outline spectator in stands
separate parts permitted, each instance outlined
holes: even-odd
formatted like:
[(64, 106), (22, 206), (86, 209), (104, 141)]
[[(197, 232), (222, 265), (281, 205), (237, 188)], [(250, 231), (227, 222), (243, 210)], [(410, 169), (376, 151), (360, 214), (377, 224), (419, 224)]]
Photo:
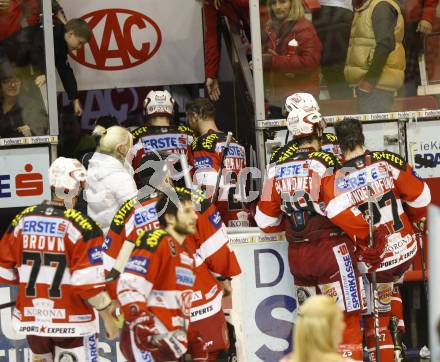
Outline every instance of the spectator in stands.
[(264, 81), (265, 95), (270, 105), (282, 107), (287, 96), (295, 92), (306, 92), (318, 97), (320, 90), (320, 62), (322, 46), (312, 23), (304, 18), (304, 10), (301, 0), (267, 0), (269, 19), (262, 34)]
[(345, 326), (343, 315), (340, 308), (331, 297), (323, 295), (316, 295), (307, 299), (301, 306), (299, 310), (294, 332), (294, 352), (283, 359), (282, 362), (354, 362), (354, 360), (348, 358), (344, 358), (338, 352), (338, 348), (341, 342)]
[(389, 112), (393, 103), (395, 91), (403, 85), (405, 65), (405, 51), (402, 44), (404, 33), (404, 20), (398, 3), (392, 0), (356, 0), (355, 11), (345, 69), (345, 78), (350, 85), (356, 88), (357, 101), (359, 113), (370, 113)]
[[(77, 83), (72, 69), (69, 64), (67, 56), (69, 51), (79, 50), (83, 45), (89, 41), (91, 35), (91, 31), (87, 23), (81, 19), (71, 19), (65, 25), (60, 23), (55, 24), (53, 29), (54, 37), (55, 65), (61, 80), (71, 102), (76, 116), (81, 116), (83, 111), (78, 96)], [(37, 86), (42, 86), (46, 80), (45, 74), (44, 39), (43, 29), (39, 25), (35, 25), (24, 28), (15, 36), (7, 38), (3, 43), (8, 58), (19, 65), (23, 66), (31, 64), (39, 75), (36, 77), (35, 82)]]
[(423, 50), (423, 44), (424, 36), (432, 33), (433, 25), (436, 15), (436, 9), (438, 4), (438, 0), (405, 0), (404, 3), (405, 29), (405, 41), (404, 39), (406, 58), (405, 83), (403, 95), (406, 96), (417, 96), (417, 86), (420, 85), (420, 74), (418, 60), (419, 55)]
[(351, 26), (353, 18), (353, 9), (352, 0), (320, 0), (320, 8), (312, 12), (312, 20), (323, 47), (321, 59), (321, 71), (328, 90), (329, 94), (332, 99), (344, 99), (353, 97), (353, 93), (346, 82), (344, 76), (344, 68), (350, 36)]
[(205, 45), (205, 68), (206, 86), (209, 98), (213, 101), (217, 101), (220, 97), (220, 89), (218, 81), (218, 77), (220, 58), (220, 43), (218, 37), (218, 24), (219, 16), (225, 16), (229, 19), (230, 24), (238, 29), (243, 29), (250, 40), (249, 0), (199, 0), (203, 5), (205, 35), (204, 39)]
[(101, 126), (97, 126), (94, 131), (100, 138), (98, 148), (89, 162), (89, 167), (87, 171), (87, 186), (85, 192), (85, 199), (88, 204), (88, 215), (99, 224), (105, 235), (109, 228), (112, 219), (116, 212), (125, 201), (135, 197), (138, 191), (133, 176), (133, 170), (129, 162), (127, 162), (126, 157), (133, 144), (133, 139), (131, 133), (123, 127), (117, 126), (113, 126), (107, 129)]
[[(42, 11), (42, 7), (41, 0), (0, 0), (0, 42), (25, 27), (28, 26), (37, 24), (41, 22), (40, 18)], [(52, 11), (56, 18), (57, 19), (64, 24), (67, 22), (64, 12), (58, 1), (52, 0)]]
[(6, 63), (2, 63), (0, 71), (0, 81), (1, 85), (0, 96), (1, 109), (0, 114), (0, 138), (22, 137), (23, 136), (28, 137), (32, 135), (31, 132), (30, 127), (24, 123), (22, 113), (22, 108), (20, 104), (20, 97), (22, 82), (18, 76), (14, 68)]

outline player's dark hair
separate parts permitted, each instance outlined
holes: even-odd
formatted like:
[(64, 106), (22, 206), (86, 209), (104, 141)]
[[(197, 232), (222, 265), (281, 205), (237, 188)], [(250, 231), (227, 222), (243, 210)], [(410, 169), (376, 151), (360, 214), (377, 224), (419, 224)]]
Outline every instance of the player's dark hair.
[[(173, 189), (170, 188), (167, 193), (162, 193), (158, 200), (156, 204), (156, 209), (159, 215), (159, 221), (162, 226), (165, 227), (167, 226), (167, 222), (164, 215), (171, 215), (176, 216), (180, 203), (186, 202), (188, 201), (192, 202), (192, 195), (191, 190), (185, 188), (181, 188)], [(174, 193), (177, 195), (178, 203), (173, 202), (173, 198), (168, 196)]]
[(338, 139), (342, 152), (346, 152), (354, 150), (358, 146), (363, 146), (365, 142), (365, 138), (362, 129), (362, 123), (356, 119), (346, 118), (341, 121), (336, 123), (334, 127), (336, 135)]
[(85, 39), (87, 43), (90, 39), (91, 35), (91, 30), (87, 22), (86, 23), (83, 19), (75, 18), (70, 20), (65, 24), (65, 28), (66, 32), (72, 31), (75, 36)]
[(196, 114), (203, 119), (214, 118), (215, 118), (215, 108), (212, 102), (207, 98), (197, 98), (192, 101), (186, 104), (185, 110), (187, 114)]
[(320, 142), (321, 142), (321, 138), (316, 134), (312, 134), (312, 135), (305, 137), (297, 139), (295, 142), (299, 148), (300, 147), (302, 146), (302, 145), (311, 143), (316, 140)]

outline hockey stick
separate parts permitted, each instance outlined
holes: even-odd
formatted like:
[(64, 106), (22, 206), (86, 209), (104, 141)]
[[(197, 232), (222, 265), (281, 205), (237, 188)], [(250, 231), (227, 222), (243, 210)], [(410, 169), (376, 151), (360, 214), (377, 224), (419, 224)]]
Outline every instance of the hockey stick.
[(118, 278), (125, 267), (135, 246), (134, 242), (129, 240), (125, 240), (122, 246), (116, 259), (115, 263), (105, 280), (106, 283), (112, 282)]
[(232, 132), (228, 132), (226, 140), (224, 149), (223, 149), (220, 162), (219, 169), (217, 176), (216, 183), (212, 199), (212, 204), (214, 204), (217, 202), (219, 195), (219, 190), (222, 173), (224, 165), (223, 166), (224, 161), (229, 149), (229, 145), (231, 141), (232, 137)]
[(423, 238), (421, 233), (417, 233), (415, 234), (418, 239), (420, 248), (421, 263), (422, 271), (422, 277), (424, 285), (425, 291), (425, 293), (427, 304), (429, 300), (429, 292), (427, 274), (426, 272), (427, 268), (426, 262), (424, 254), (423, 242)]
[[(376, 362), (380, 362), (380, 344), (379, 321), (378, 307), (379, 301), (378, 291), (377, 288), (376, 271), (371, 272), (371, 290), (370, 294), (372, 297), (372, 307), (374, 319), (374, 329), (376, 345)], [(369, 236), (370, 240), (369, 245), (370, 248), (374, 247), (374, 219), (373, 200), (371, 184), (370, 182), (367, 183), (368, 203), (368, 212)]]
[(185, 154), (180, 154), (180, 160), (182, 168), (183, 175), (186, 188), (191, 189), (192, 189), (192, 181), (190, 173), (190, 169), (188, 163), (187, 158)]
[(0, 305), (0, 310), (3, 309), (11, 307), (14, 307), (16, 305), (16, 301), (14, 300), (15, 301), (11, 301)]

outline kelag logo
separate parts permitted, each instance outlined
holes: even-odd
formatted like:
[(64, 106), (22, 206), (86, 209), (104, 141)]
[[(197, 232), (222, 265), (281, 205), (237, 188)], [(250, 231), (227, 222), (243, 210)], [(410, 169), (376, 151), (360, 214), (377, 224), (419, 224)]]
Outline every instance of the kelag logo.
[[(83, 15), (82, 19), (86, 20), (93, 32), (88, 44), (77, 52), (69, 54), (78, 62), (87, 67), (100, 70), (118, 70), (127, 69), (141, 64), (153, 57), (160, 47), (162, 40), (161, 32), (158, 26), (152, 19), (141, 13), (126, 9), (102, 9)], [(90, 48), (90, 52), (85, 51)]]

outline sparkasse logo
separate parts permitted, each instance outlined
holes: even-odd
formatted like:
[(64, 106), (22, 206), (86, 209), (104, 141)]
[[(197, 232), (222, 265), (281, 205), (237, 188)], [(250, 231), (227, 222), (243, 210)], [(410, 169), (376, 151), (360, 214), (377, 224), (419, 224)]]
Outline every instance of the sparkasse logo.
[(142, 64), (154, 56), (159, 49), (162, 41), (162, 35), (159, 27), (154, 20), (144, 14), (132, 10), (119, 8), (117, 9), (103, 9), (94, 11), (80, 17), (88, 23), (92, 31), (92, 35), (88, 44), (76, 52), (71, 52), (70, 55), (79, 63), (87, 67), (100, 70), (107, 70), (113, 71), (127, 69)]

